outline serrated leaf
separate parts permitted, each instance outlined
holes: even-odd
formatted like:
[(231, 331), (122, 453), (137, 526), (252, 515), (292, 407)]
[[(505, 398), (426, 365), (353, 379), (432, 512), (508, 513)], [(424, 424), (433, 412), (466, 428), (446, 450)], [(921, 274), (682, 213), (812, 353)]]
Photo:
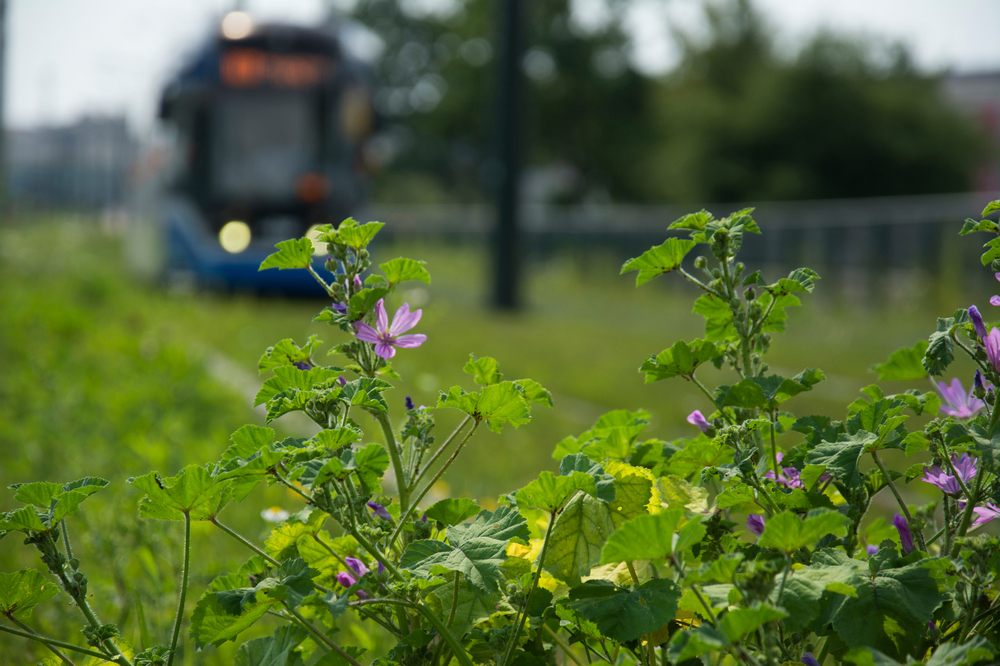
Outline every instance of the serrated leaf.
[(14, 573), (0, 573), (0, 614), (11, 616), (21, 619), (29, 617), (35, 606), (54, 597), (59, 591), (58, 585), (49, 580), (41, 573), (32, 569), (25, 569)]
[(374, 287), (367, 287), (352, 295), (347, 304), (347, 318), (352, 322), (360, 320), (377, 306), (378, 301), (384, 298), (389, 292), (388, 288)]
[(390, 287), (409, 280), (418, 280), (430, 284), (431, 282), (431, 277), (427, 270), (423, 267), (427, 262), (407, 258), (399, 257), (379, 265), (385, 275)]
[(515, 493), (516, 502), (522, 506), (540, 508), (553, 513), (563, 507), (576, 492), (584, 492), (600, 500), (608, 502), (614, 499), (614, 478), (605, 472), (603, 468), (583, 454), (566, 455), (561, 462), (559, 477), (548, 471), (541, 472), (538, 477)]
[(685, 256), (697, 244), (693, 241), (674, 238), (669, 238), (661, 245), (653, 247), (638, 257), (626, 261), (622, 267), (621, 274), (635, 270), (639, 271), (636, 280), (636, 286), (640, 286), (659, 275), (675, 270), (680, 267)]
[(198, 601), (190, 621), (190, 637), (198, 649), (202, 649), (208, 645), (220, 645), (228, 640), (233, 640), (244, 630), (252, 625), (279, 601), (271, 599), (255, 600), (243, 606), (241, 614), (235, 615), (228, 613), (220, 602), (217, 593), (244, 588), (250, 580), (246, 575), (236, 574), (216, 577), (209, 585), (206, 591)]
[(941, 376), (954, 359), (954, 346), (951, 338), (947, 331), (938, 331), (931, 334), (922, 362), (923, 367), (930, 375)]
[(553, 400), (551, 392), (536, 381), (531, 379), (520, 379), (514, 381), (515, 386), (520, 390), (525, 400), (546, 406), (550, 408), (553, 407)]
[(670, 579), (652, 579), (632, 589), (624, 588), (603, 580), (588, 581), (570, 591), (570, 595), (564, 604), (594, 623), (602, 634), (617, 641), (624, 642), (636, 640), (643, 635), (659, 629), (675, 618), (681, 594), (681, 588)]
[(893, 352), (886, 362), (871, 366), (871, 371), (879, 374), (878, 381), (911, 381), (923, 379), (927, 375), (927, 371), (924, 367), (923, 362), (929, 343), (925, 341), (918, 341), (914, 346), (901, 348)]
[(400, 561), (400, 567), (424, 576), (429, 576), (454, 571), (462, 573), (474, 590), (483, 595), (499, 593), (500, 567), (507, 558), (506, 551), (511, 539), (525, 540), (530, 536), (525, 519), (512, 507), (500, 507), (496, 512), (482, 511), (473, 523), (450, 526), (446, 532), (446, 542), (429, 539), (418, 540), (408, 546)]
[(668, 559), (675, 553), (690, 547), (699, 542), (706, 535), (706, 528), (701, 523), (701, 516), (697, 516), (684, 523), (684, 509), (671, 509), (656, 514), (640, 516), (621, 525), (608, 540), (603, 549), (600, 563), (609, 563), (636, 560), (648, 560), (663, 561)]
[(716, 357), (723, 353), (723, 349), (714, 343), (699, 339), (695, 339), (690, 343), (679, 341), (670, 348), (648, 358), (638, 370), (645, 373), (645, 384), (677, 376), (691, 376), (699, 365)]
[(299, 239), (291, 239), (280, 242), (275, 245), (278, 251), (270, 255), (260, 264), (258, 271), (274, 268), (282, 270), (286, 269), (307, 268), (311, 263), (314, 250), (314, 246), (311, 239), (303, 237)]
[(378, 222), (370, 222), (360, 225), (354, 220), (349, 218), (342, 223), (336, 230), (336, 241), (346, 245), (355, 249), (364, 249), (385, 224)]
[(490, 385), (498, 383), (503, 380), (503, 375), (499, 370), (499, 364), (496, 359), (489, 357), (485, 357), (477, 358), (474, 354), (470, 354), (469, 359), (462, 370), (466, 373), (472, 375), (475, 382), (481, 385)]
[(793, 512), (784, 512), (776, 515), (766, 522), (764, 531), (757, 544), (763, 548), (774, 548), (786, 553), (793, 553), (803, 547), (815, 546), (822, 537), (831, 533), (842, 535), (850, 521), (847, 517), (835, 511), (819, 509), (810, 512), (804, 520)]
[(429, 507), (425, 513), (427, 519), (439, 522), (447, 526), (456, 525), (477, 514), (482, 509), (474, 500), (466, 498), (448, 498), (437, 502)]
[(719, 621), (719, 627), (730, 643), (735, 643), (741, 640), (747, 635), (765, 624), (786, 618), (788, 614), (782, 611), (765, 605), (754, 608), (741, 608), (728, 611)]
[(310, 362), (311, 356), (322, 343), (315, 335), (311, 335), (305, 345), (300, 347), (290, 339), (284, 339), (267, 349), (258, 361), (259, 373), (280, 366), (304, 362)]
[(292, 651), (310, 634), (304, 629), (295, 625), (279, 627), (273, 636), (258, 638), (253, 639), (241, 645), (236, 654), (234, 662), (234, 666), (299, 666), (303, 663), (300, 657)]
[(993, 200), (986, 205), (983, 210), (981, 216), (985, 217), (999, 210), (1000, 210), (1000, 200)]
[(228, 501), (227, 484), (214, 477), (205, 469), (197, 465), (190, 465), (173, 477), (162, 478), (155, 472), (129, 479), (129, 483), (146, 493), (139, 505), (140, 517), (148, 519), (169, 520), (182, 520), (184, 513), (189, 513), (192, 520), (208, 520), (217, 515)]
[(450, 407), (458, 409), (473, 417), (476, 421), (485, 422), (488, 428), (494, 432), (500, 433), (504, 425), (508, 423), (516, 427), (528, 422), (531, 418), (529, 405), (515, 383), (510, 381), (504, 381), (499, 383), (485, 386), (478, 392), (467, 392), (459, 386), (452, 387), (448, 393), (442, 392), (437, 403), (437, 407)]

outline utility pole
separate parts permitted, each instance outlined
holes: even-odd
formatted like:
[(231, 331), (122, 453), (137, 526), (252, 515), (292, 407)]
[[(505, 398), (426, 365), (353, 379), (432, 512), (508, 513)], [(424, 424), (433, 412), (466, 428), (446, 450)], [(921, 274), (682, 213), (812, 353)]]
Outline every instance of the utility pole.
[(497, 220), (494, 241), (494, 305), (499, 309), (514, 310), (520, 306), (520, 261), (519, 202), (518, 191), (521, 154), (520, 147), (521, 96), (522, 0), (500, 0), (500, 57), (498, 65), (497, 119), (496, 148), (499, 165), (499, 180), (497, 184), (496, 201)]

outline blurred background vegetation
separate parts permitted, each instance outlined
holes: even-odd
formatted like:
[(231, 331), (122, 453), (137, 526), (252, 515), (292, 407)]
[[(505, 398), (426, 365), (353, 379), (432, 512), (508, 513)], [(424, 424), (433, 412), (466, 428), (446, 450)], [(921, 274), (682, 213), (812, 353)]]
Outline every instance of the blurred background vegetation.
[[(945, 193), (999, 188), (995, 126), (948, 98), (943, 74), (918, 69), (904, 46), (825, 32), (790, 51), (748, 0), (707, 2), (704, 34), (675, 33), (680, 61), (666, 76), (645, 76), (628, 60), (627, 0), (609, 0), (602, 22), (582, 25), (568, 0), (526, 2), (523, 198), (529, 203), (576, 204), (730, 203)], [(8, 206), (0, 227), (0, 485), (38, 479), (65, 481), (92, 474), (114, 482), (68, 522), (104, 620), (121, 622), (126, 639), (140, 647), (147, 633), (165, 637), (173, 617), (179, 526), (137, 522), (128, 476), (156, 469), (166, 474), (219, 455), (239, 425), (264, 421), (250, 406), (259, 382), (255, 362), (266, 347), (288, 336), (300, 342), (313, 332), (330, 344), (343, 340), (340, 331), (310, 321), (326, 302), (194, 289), (180, 281), (138, 281), (125, 267), (122, 229), (134, 190), (127, 184), (109, 211), (58, 203)], [(702, 320), (689, 312), (694, 295), (679, 282), (661, 279), (638, 290), (618, 271), (629, 244), (564, 241), (525, 248), (527, 309), (498, 313), (483, 303), (489, 282), (489, 237), (441, 238), (417, 231), (377, 242), (376, 261), (402, 255), (427, 260), (433, 284), (402, 289), (389, 309), (405, 301), (425, 310), (418, 331), (429, 336), (421, 349), (400, 351), (393, 365), (404, 378), (388, 396), (395, 416), (402, 415), (404, 396), (432, 406), (439, 390), (472, 383), (460, 370), (469, 354), (496, 357), (508, 378), (532, 377), (554, 392), (554, 410), (536, 409), (532, 424), (499, 435), (481, 432), (436, 491), (478, 498), (486, 508), (545, 468), (555, 468), (550, 452), (562, 437), (581, 433), (606, 411), (648, 409), (652, 418), (643, 438), (673, 439), (695, 434), (684, 418), (692, 409), (709, 409), (703, 398), (680, 379), (645, 386), (637, 369), (647, 355), (703, 332)], [(357, 21), (381, 40), (383, 54), (371, 63), (371, 89), (378, 129), (365, 149), (373, 203), (410, 205), (484, 203), (496, 182), (494, 118), (497, 3), (477, 0), (452, 3), (452, 11), (415, 11), (403, 0), (360, 0), (330, 22)], [(975, 267), (976, 241), (955, 241), (960, 219), (944, 227), (949, 251), (901, 272), (877, 267), (863, 279), (876, 287), (849, 291), (839, 265), (788, 319), (788, 333), (774, 341), (771, 369), (785, 375), (818, 365), (830, 378), (789, 405), (796, 411), (840, 417), (861, 388), (875, 380), (867, 368), (931, 332), (934, 319), (995, 293), (989, 274)], [(212, 552), (212, 561), (195, 558), (192, 604), (213, 577), (250, 555), (227, 536), (195, 526), (195, 552)], [(297, 511), (297, 499), (272, 488), (259, 491), (222, 519), (259, 544), (270, 531), (260, 512), (271, 505)], [(39, 632), (76, 637), (71, 608), (54, 602), (31, 619)], [(33, 552), (9, 536), (0, 542), (2, 569), (39, 565)], [(184, 652), (184, 664), (232, 663), (232, 644), (203, 655)], [(2, 638), (0, 651), (32, 664), (46, 653)], [(459, 419), (442, 411), (437, 431), (442, 438)], [(342, 629), (362, 644), (373, 641), (348, 622)], [(302, 423), (279, 424), (286, 434), (303, 435)], [(13, 508), (11, 493), (0, 494), (0, 511)], [(763, 244), (774, 238), (762, 216)], [(887, 386), (893, 392), (926, 384)], [(725, 378), (705, 372), (706, 384)]]

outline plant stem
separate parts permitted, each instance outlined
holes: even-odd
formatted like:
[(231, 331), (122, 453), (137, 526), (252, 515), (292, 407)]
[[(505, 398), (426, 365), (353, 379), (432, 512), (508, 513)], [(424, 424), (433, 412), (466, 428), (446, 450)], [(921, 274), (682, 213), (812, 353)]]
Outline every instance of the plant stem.
[(479, 421), (476, 421), (473, 427), (465, 436), (448, 459), (435, 475), (425, 486), (416, 497), (405, 513), (401, 512), (400, 519), (388, 542), (390, 546), (395, 543), (406, 521), (410, 515), (427, 493), (444, 473), (457, 457), (464, 446), (479, 427)]
[(785, 568), (780, 585), (778, 595), (776, 599), (776, 605), (780, 606), (783, 595), (784, 590), (789, 571), (791, 567), (791, 562), (788, 561), (788, 558), (786, 554)]
[(772, 460), (775, 477), (777, 478), (780, 473), (779, 468), (779, 464), (777, 456), (775, 425), (776, 416), (773, 410), (769, 415), (770, 419), (770, 435)]
[(65, 520), (61, 520), (60, 524), (64, 542), (65, 549), (66, 551), (67, 561), (73, 559), (73, 552), (71, 547), (65, 522)]
[(452, 603), (448, 619), (445, 626), (450, 629), (453, 623), (458, 603), (460, 585), (459, 585), (461, 577), (460, 573), (456, 571), (455, 574), (455, 580)]
[(311, 261), (306, 267), (308, 271), (318, 282), (323, 287), (330, 297), (334, 296), (331, 286), (316, 272), (312, 265)]
[[(974, 493), (966, 498), (966, 505), (959, 528), (957, 536), (964, 537), (968, 529), (976, 502), (978, 502), (982, 488), (983, 479), (986, 475), (983, 469), (977, 475)], [(957, 557), (959, 551), (960, 545), (956, 543), (953, 547), (950, 557)], [(1000, 409), (994, 409), (994, 415), (1000, 414)], [(992, 432), (992, 422), (989, 431)]]
[(213, 516), (208, 520), (213, 524), (231, 536), (275, 566), (279, 566), (280, 562), (270, 556), (247, 539), (227, 526), (218, 521), (217, 517)]
[(516, 647), (519, 636), (527, 619), (529, 605), (534, 592), (538, 586), (543, 568), (545, 558), (550, 542), (550, 537), (555, 521), (555, 512), (550, 513), (549, 521), (539, 557), (536, 573), (525, 601), (513, 635), (511, 639), (504, 657), (498, 666), (506, 666), (509, 662)]
[(415, 476), (412, 482), (414, 489), (426, 473), (432, 466), (464, 426), (471, 420), (472, 416), (466, 416), (427, 462), (424, 466)]
[(278, 472), (276, 468), (272, 473), (278, 481), (304, 498), (308, 503), (312, 503), (312, 497), (304, 492), (296, 486), (285, 479)]
[(704, 394), (707, 398), (716, 408), (722, 415), (724, 419), (732, 425), (735, 425), (735, 421), (729, 415), (724, 408), (718, 407), (715, 400), (707, 389), (696, 377), (693, 371), (690, 375), (686, 377), (692, 381)]
[[(877, 455), (877, 452), (874, 448), (871, 452), (873, 459), (883, 474), (891, 491), (895, 497), (907, 520), (908, 524), (913, 524), (913, 519), (908, 510), (905, 503), (895, 485), (885, 466)], [(926, 545), (923, 537), (922, 530), (913, 530), (921, 550), (926, 552)]]
[[(44, 642), (43, 643), (46, 647), (66, 664), (70, 666), (77, 666), (74, 662), (54, 645)], [(6, 615), (7, 619), (31, 635), (36, 637), (40, 636), (36, 632), (13, 616), (13, 614)]]
[(409, 496), (408, 483), (403, 465), (388, 416), (385, 412), (377, 412), (376, 418), (382, 429), (394, 471), (401, 508), (401, 515), (406, 512), (409, 506)]
[(639, 580), (637, 574), (631, 561), (625, 561), (626, 565), (629, 572), (634, 585), (639, 586)]
[(354, 666), (361, 666), (358, 662), (327, 636), (320, 631), (300, 614), (290, 607), (286, 606), (286, 610), (297, 620), (300, 625), (312, 634), (321, 642), (336, 652), (348, 662)]
[(450, 648), (456, 659), (464, 666), (475, 666), (464, 649), (448, 628), (443, 624), (433, 611), (418, 603), (406, 602), (397, 602), (403, 605), (412, 608), (416, 610), (427, 618)]
[(82, 654), (112, 662), (116, 661), (112, 655), (98, 652), (84, 648), (68, 643), (42, 636), (33, 632), (27, 632), (0, 625), (0, 631), (37, 641), (48, 646), (59, 647)]
[(584, 662), (572, 651), (572, 648), (561, 639), (556, 632), (543, 623), (542, 628), (549, 634), (562, 650), (564, 655), (570, 658), (574, 662), (580, 666), (585, 666)]
[(174, 624), (167, 663), (167, 666), (172, 666), (175, 655), (180, 632), (180, 628), (184, 617), (186, 594), (189, 578), (190, 558), (190, 534), (191, 520), (189, 511), (184, 511), (184, 525), (185, 529), (183, 547), (183, 559), (182, 578), (178, 602), (177, 612)]

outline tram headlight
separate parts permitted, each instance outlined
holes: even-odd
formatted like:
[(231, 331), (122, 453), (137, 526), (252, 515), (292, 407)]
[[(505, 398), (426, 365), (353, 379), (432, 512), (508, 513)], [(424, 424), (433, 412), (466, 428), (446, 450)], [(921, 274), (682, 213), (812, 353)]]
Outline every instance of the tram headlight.
[(224, 37), (228, 39), (235, 40), (242, 39), (250, 35), (253, 29), (253, 21), (247, 13), (240, 11), (232, 11), (223, 18), (221, 25), (221, 30)]
[(251, 239), (251, 230), (245, 222), (233, 220), (226, 223), (220, 230), (218, 235), (220, 244), (225, 251), (234, 254), (242, 253), (249, 246)]

